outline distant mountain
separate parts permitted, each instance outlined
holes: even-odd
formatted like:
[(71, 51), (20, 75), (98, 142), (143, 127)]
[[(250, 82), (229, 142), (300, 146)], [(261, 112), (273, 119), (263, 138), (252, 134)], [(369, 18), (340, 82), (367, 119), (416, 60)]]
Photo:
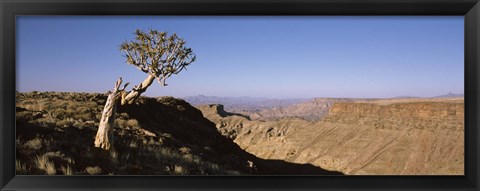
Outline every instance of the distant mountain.
[(227, 97), (211, 96), (199, 95), (197, 96), (193, 96), (183, 97), (184, 100), (195, 106), (201, 105), (218, 104), (224, 105), (224, 106), (227, 111), (250, 110), (254, 111), (257, 110), (275, 107), (279, 106), (283, 106), (305, 102), (312, 99), (275, 99), (256, 97), (250, 97), (246, 96), (240, 97)]
[(444, 98), (459, 97), (464, 97), (464, 94), (457, 94), (450, 92), (447, 94), (436, 96), (433, 98)]
[(430, 97), (411, 96), (405, 95), (407, 96), (402, 96), (392, 97), (392, 99), (400, 99), (417, 98), (447, 98), (460, 97), (464, 97), (464, 94), (457, 94), (450, 92), (447, 94), (446, 94)]
[(224, 97), (214, 96), (196, 95), (198, 96), (193, 96), (183, 97), (184, 100), (194, 105), (216, 104), (230, 105), (231, 104), (239, 104), (246, 105), (257, 104), (260, 102), (268, 100), (268, 98), (249, 97), (245, 96), (241, 97)]
[(195, 106), (218, 104), (223, 105), (225, 111), (243, 115), (253, 120), (278, 120), (286, 118), (300, 118), (309, 121), (318, 121), (324, 117), (334, 102), (342, 100), (344, 101), (351, 100), (355, 100), (357, 99), (339, 98), (319, 98), (305, 99), (301, 98), (295, 99), (273, 99), (249, 97), (227, 97), (209, 96), (200, 95), (196, 96), (193, 96), (181, 98)]
[(421, 98), (417, 96), (398, 96), (396, 97), (392, 97), (395, 99), (400, 99), (415, 98)]

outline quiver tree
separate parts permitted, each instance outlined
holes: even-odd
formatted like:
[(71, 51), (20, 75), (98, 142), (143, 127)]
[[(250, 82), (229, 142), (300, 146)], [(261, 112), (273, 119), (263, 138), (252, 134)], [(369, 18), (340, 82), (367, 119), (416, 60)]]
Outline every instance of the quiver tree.
[(120, 50), (124, 52), (127, 64), (134, 66), (147, 75), (146, 79), (141, 83), (135, 86), (128, 93), (125, 89), (130, 83), (126, 83), (121, 89), (122, 81), (122, 77), (118, 79), (113, 90), (107, 98), (94, 142), (95, 146), (105, 150), (109, 150), (113, 148), (113, 127), (116, 115), (116, 107), (119, 105), (131, 104), (156, 80), (162, 86), (166, 86), (166, 80), (171, 76), (180, 72), (190, 64), (195, 61), (196, 57), (191, 48), (185, 46), (186, 42), (175, 34), (168, 36), (167, 32), (161, 32), (154, 30), (150, 30), (146, 32), (137, 29), (134, 34), (136, 35), (135, 39), (131, 41), (126, 41), (120, 45)]

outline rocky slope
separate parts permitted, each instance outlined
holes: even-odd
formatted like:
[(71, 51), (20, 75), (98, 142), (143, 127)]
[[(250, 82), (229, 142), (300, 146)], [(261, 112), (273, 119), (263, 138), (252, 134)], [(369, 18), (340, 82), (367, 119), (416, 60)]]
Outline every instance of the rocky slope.
[(412, 99), (361, 100), (334, 103), (322, 121), (316, 122), (310, 122), (299, 119), (285, 119), (277, 121), (251, 121), (244, 117), (232, 114), (222, 116), (217, 114), (221, 108), (216, 105), (198, 107), (207, 118), (215, 122), (219, 131), (232, 139), (241, 147), (247, 151), (261, 158), (268, 159), (279, 159), (298, 164), (310, 164), (330, 170), (340, 171), (347, 174), (420, 175), (452, 174), (457, 175), (464, 173), (464, 111), (463, 98), (435, 99), (428, 99), (416, 98)]
[(105, 94), (44, 92), (16, 93), (16, 164), (17, 174), (83, 175), (216, 175), (263, 174), (342, 174), (334, 171), (329, 171), (307, 164), (298, 164), (286, 162), (282, 160), (269, 160), (259, 158), (243, 150), (229, 139), (219, 133), (212, 122), (202, 116), (201, 112), (184, 101), (170, 97), (154, 98), (141, 97), (136, 104), (119, 107), (114, 131), (115, 137), (114, 145), (115, 151), (106, 152), (93, 147), (93, 142), (106, 98)]

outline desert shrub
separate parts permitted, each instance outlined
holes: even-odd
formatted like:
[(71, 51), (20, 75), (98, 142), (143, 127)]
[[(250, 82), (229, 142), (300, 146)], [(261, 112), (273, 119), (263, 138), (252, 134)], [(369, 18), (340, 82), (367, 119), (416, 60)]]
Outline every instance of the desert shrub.
[(35, 121), (39, 126), (46, 127), (50, 127), (55, 125), (56, 124), (56, 120), (55, 120), (51, 118), (40, 118)]
[(93, 114), (91, 113), (78, 113), (74, 115), (73, 118), (78, 120), (82, 122), (86, 121), (93, 120), (93, 116), (92, 118)]
[(85, 170), (88, 174), (93, 175), (98, 175), (102, 173), (103, 172), (101, 168), (97, 166), (93, 167), (91, 166), (89, 166), (85, 168)]
[(118, 115), (119, 117), (120, 118), (128, 119), (129, 117), (130, 116), (126, 113), (121, 113)]
[(19, 174), (23, 174), (27, 172), (27, 169), (26, 164), (20, 162), (22, 161), (19, 160), (14, 161), (16, 162), (16, 173)]
[(130, 119), (126, 120), (122, 118), (116, 118), (115, 121), (115, 125), (121, 128), (128, 129), (140, 129), (140, 127), (138, 121), (134, 119)]
[(104, 104), (105, 106), (106, 100), (104, 99), (99, 99), (101, 100), (97, 100), (96, 103), (96, 104), (100, 105), (98, 107), (102, 108), (103, 106)]
[(190, 154), (191, 150), (190, 148), (186, 147), (183, 147), (179, 148), (179, 151), (183, 154)]
[(73, 109), (71, 108), (67, 108), (65, 111), (65, 117), (72, 117), (77, 113), (74, 107)]
[(83, 107), (92, 108), (96, 108), (98, 106), (103, 107), (103, 105), (99, 105), (97, 102), (91, 101), (87, 101), (89, 102), (85, 102), (84, 104), (81, 104), (85, 106)]
[(195, 155), (190, 154), (186, 154), (182, 156), (184, 157), (182, 158), (186, 161), (184, 162), (193, 163), (198, 163), (202, 160), (199, 160), (199, 158), (194, 156)]
[(151, 137), (149, 140), (148, 144), (151, 145), (156, 145), (156, 140), (155, 142), (154, 138)]
[(96, 120), (99, 121), (101, 120), (102, 113), (98, 112), (95, 116)]
[(144, 145), (145, 145), (149, 142), (148, 141), (145, 137), (141, 136), (143, 137), (140, 139), (143, 144)]
[(33, 139), (28, 141), (23, 145), (25, 148), (38, 150), (38, 149), (42, 148), (43, 144), (42, 146), (42, 140), (39, 138), (37, 137)]
[(50, 103), (50, 107), (51, 105), (52, 109), (55, 108), (54, 110), (57, 109), (66, 109), (68, 105), (69, 104), (64, 101), (57, 101), (59, 102), (54, 102)]
[(67, 164), (66, 168), (65, 166), (61, 166), (61, 171), (62, 171), (64, 175), (72, 175), (74, 174), (72, 169), (69, 164), (68, 166)]
[(55, 118), (62, 119), (66, 117), (66, 114), (65, 109), (61, 108), (56, 108), (54, 109), (50, 112), (51, 116)]
[(186, 170), (184, 167), (183, 167), (179, 165), (174, 165), (174, 169), (173, 172), (178, 175), (181, 175), (188, 174), (187, 168)]
[(79, 106), (77, 103), (79, 103), (72, 100), (68, 100), (67, 102), (66, 100), (66, 109), (76, 110)]
[(138, 146), (137, 142), (134, 140), (133, 140), (129, 143), (129, 147), (133, 148), (137, 148)]
[(127, 127), (126, 123), (127, 125), (127, 121), (123, 119), (119, 118), (116, 118), (114, 124), (120, 128), (125, 128)]
[(16, 118), (20, 120), (26, 120), (32, 118), (32, 113), (27, 111), (23, 111), (21, 112), (17, 112), (16, 114)]
[(113, 149), (109, 151), (109, 162), (114, 165), (117, 165), (119, 162), (119, 152), (117, 150)]
[(39, 110), (37, 111), (47, 111), (52, 109), (51, 105), (50, 107), (50, 102), (52, 102), (52, 100), (39, 100), (38, 103), (38, 108)]
[(48, 175), (54, 175), (58, 172), (57, 171), (55, 168), (55, 163), (54, 163), (50, 161), (46, 164), (46, 168), (45, 171), (47, 174)]
[(77, 113), (88, 113), (92, 112), (92, 108), (81, 106), (79, 107), (77, 107), (76, 110)]
[(134, 129), (139, 129), (140, 127), (138, 121), (134, 119), (129, 119), (128, 121), (127, 119), (126, 125), (131, 128)]
[(44, 172), (48, 175), (55, 175), (56, 173), (55, 164), (49, 159), (48, 155), (44, 154), (45, 155), (37, 155), (34, 160), (36, 167), (41, 170), (46, 171)]
[(26, 110), (35, 111), (39, 111), (39, 110), (37, 102), (39, 101), (36, 100), (24, 100), (26, 101), (22, 101), (16, 106), (20, 106), (26, 109)]
[(61, 127), (65, 127), (72, 126), (74, 123), (74, 121), (64, 120), (57, 120), (55, 123), (56, 126)]

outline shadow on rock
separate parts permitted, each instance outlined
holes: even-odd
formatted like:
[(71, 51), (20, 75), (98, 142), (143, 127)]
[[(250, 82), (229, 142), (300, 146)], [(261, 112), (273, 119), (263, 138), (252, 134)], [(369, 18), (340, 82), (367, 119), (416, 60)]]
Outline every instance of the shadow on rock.
[[(334, 171), (330, 171), (308, 164), (300, 164), (292, 163), (281, 160), (269, 160), (261, 159), (243, 150), (235, 143), (230, 139), (221, 135), (217, 130), (214, 123), (203, 117), (202, 112), (184, 101), (170, 97), (163, 97), (158, 99), (146, 98), (140, 99), (138, 103), (134, 105), (126, 105), (119, 108), (119, 112), (124, 112), (134, 119), (138, 120), (140, 126), (145, 129), (158, 135), (166, 134), (170, 135), (177, 143), (190, 147), (195, 154), (203, 156), (205, 160), (215, 162), (227, 168), (238, 170), (245, 174), (270, 175), (343, 175), (343, 173)], [(224, 113), (224, 115), (236, 115), (229, 113)]]

